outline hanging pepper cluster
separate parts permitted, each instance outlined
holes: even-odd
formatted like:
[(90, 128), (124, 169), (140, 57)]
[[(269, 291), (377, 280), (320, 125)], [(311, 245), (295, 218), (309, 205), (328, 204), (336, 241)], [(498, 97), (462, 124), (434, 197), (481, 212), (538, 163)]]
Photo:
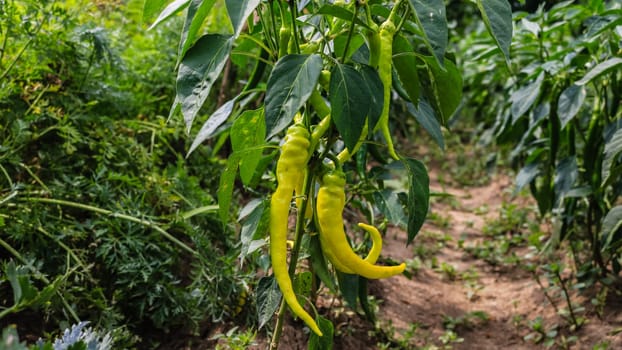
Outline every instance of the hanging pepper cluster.
[(277, 187), (271, 198), (270, 219), (270, 252), (274, 276), (286, 302), (293, 313), (306, 323), (313, 332), (322, 337), (322, 333), (314, 319), (300, 304), (294, 290), (287, 262), (287, 238), (290, 206), (295, 193), (297, 210), (303, 210), (308, 214), (313, 211), (317, 225), (323, 253), (337, 271), (350, 274), (356, 274), (371, 279), (387, 278), (402, 273), (406, 267), (404, 263), (397, 266), (383, 266), (375, 265), (382, 248), (382, 239), (378, 230), (370, 225), (359, 222), (359, 226), (370, 234), (373, 244), (368, 256), (363, 259), (357, 255), (349, 244), (344, 227), (342, 215), (346, 202), (345, 190), (346, 180), (344, 173), (339, 169), (339, 164), (333, 164), (337, 169), (328, 170), (322, 177), (315, 201), (316, 205), (315, 210), (303, 205), (300, 197), (305, 195), (302, 190), (309, 159), (317, 143), (313, 141), (307, 129), (300, 123), (296, 123), (288, 129), (281, 148), (281, 154), (276, 166)]

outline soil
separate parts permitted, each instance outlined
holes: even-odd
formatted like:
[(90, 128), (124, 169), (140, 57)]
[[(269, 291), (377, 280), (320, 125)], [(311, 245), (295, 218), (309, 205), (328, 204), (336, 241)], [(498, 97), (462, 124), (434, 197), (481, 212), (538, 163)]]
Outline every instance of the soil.
[[(622, 349), (622, 298), (611, 290), (605, 307), (600, 310), (589, 301), (596, 295), (583, 291), (569, 290), (570, 296), (575, 306), (583, 306), (585, 310), (577, 309), (577, 316), (586, 319), (585, 325), (573, 330), (569, 322), (556, 311), (567, 309), (566, 300), (560, 297), (560, 290), (547, 289), (550, 300), (546, 297), (544, 288), (548, 288), (547, 279), (539, 269), (533, 274), (524, 267), (536, 258), (526, 244), (512, 248), (504, 255), (518, 257), (518, 263), (496, 262), (476, 257), (465, 248), (492, 238), (484, 233), (486, 226), (495, 221), (499, 222), (504, 206), (513, 205), (536, 212), (535, 206), (528, 196), (513, 196), (513, 179), (505, 174), (494, 174), (486, 185), (472, 187), (438, 182), (438, 168), (430, 172), (430, 192), (447, 193), (452, 197), (435, 197), (431, 202), (431, 213), (444, 220), (428, 220), (413, 243), (406, 247), (407, 233), (397, 228), (390, 228), (387, 233), (382, 255), (397, 261), (411, 261), (420, 252), (419, 266), (413, 269), (410, 277), (402, 275), (383, 280), (369, 281), (370, 292), (379, 304), (376, 327), (350, 309), (342, 307), (338, 298), (328, 295), (320, 296), (318, 303), (321, 312), (332, 320), (336, 328), (334, 349), (559, 349)], [(306, 349), (308, 336), (301, 324), (290, 321), (284, 330), (279, 349)], [(538, 342), (533, 323), (542, 318), (543, 329), (550, 334)], [(267, 349), (267, 340), (259, 338), (255, 349)], [(552, 230), (547, 226), (541, 226), (545, 236)], [(507, 235), (522, 234), (508, 231)]]

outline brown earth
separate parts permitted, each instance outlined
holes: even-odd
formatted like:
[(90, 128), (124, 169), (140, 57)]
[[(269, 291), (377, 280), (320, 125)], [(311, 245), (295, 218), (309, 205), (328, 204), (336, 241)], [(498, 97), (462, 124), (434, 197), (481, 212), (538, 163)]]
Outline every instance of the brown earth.
[[(610, 349), (622, 349), (622, 298), (611, 291), (608, 296), (608, 301), (599, 316), (586, 293), (570, 292), (573, 302), (587, 309), (576, 313), (587, 321), (579, 330), (572, 330), (568, 322), (555, 311), (568, 308), (558, 292), (549, 290), (550, 301), (542, 288), (549, 287), (545, 277), (539, 276), (542, 285), (523, 267), (529, 262), (537, 259), (526, 245), (511, 248), (519, 263), (491, 263), (470, 254), (465, 247), (473, 247), (491, 237), (484, 233), (486, 225), (499, 219), (505, 205), (515, 205), (535, 213), (534, 204), (525, 196), (512, 196), (512, 178), (496, 173), (485, 186), (471, 187), (436, 182), (436, 171), (430, 173), (431, 192), (446, 193), (452, 197), (437, 197), (432, 200), (430, 212), (438, 219), (429, 219), (412, 245), (406, 246), (407, 233), (397, 228), (390, 228), (386, 234), (383, 256), (399, 261), (412, 261), (417, 250), (424, 258), (412, 270), (412, 277), (402, 275), (387, 279), (370, 282), (370, 294), (374, 295), (378, 304), (378, 323), (375, 327), (350, 309), (342, 307), (340, 299), (329, 295), (321, 295), (318, 302), (321, 312), (332, 320), (336, 328), (335, 349), (546, 349)], [(279, 349), (306, 349), (308, 336), (301, 325), (290, 320), (284, 330)], [(545, 331), (555, 331), (549, 343), (524, 338), (535, 331), (530, 326), (537, 317), (542, 317)], [(260, 337), (256, 349), (267, 348), (267, 340)], [(535, 214), (527, 217), (535, 223)], [(550, 231), (550, 227), (542, 226), (544, 232)]]

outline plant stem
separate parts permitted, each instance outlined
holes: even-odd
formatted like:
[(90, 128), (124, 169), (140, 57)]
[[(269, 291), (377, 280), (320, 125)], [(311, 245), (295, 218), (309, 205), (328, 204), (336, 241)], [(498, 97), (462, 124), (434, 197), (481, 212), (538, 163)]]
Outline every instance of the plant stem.
[(359, 2), (355, 1), (355, 6), (348, 35), (341, 61), (344, 63), (346, 58), (349, 46), (350, 45), (354, 30), (355, 26), (355, 20), (357, 15), (358, 9), (358, 3)]
[[(13, 60), (4, 71), (0, 77), (1, 82), (7, 76), (9, 72), (14, 66), (37, 36), (43, 25), (47, 20), (49, 16), (45, 16), (38, 25), (31, 37), (24, 45)], [(52, 7), (55, 3), (55, 0), (52, 5)], [(6, 40), (3, 44), (4, 45), (6, 44)], [(2, 51), (4, 53), (4, 46)]]
[(339, 153), (337, 157), (340, 163), (343, 164), (349, 160), (358, 150), (367, 136), (368, 132), (368, 126), (369, 125), (365, 124), (360, 137), (358, 141), (355, 145), (351, 152), (346, 148), (342, 151)]
[(30, 197), (25, 199), (27, 201), (61, 205), (90, 211), (115, 218), (118, 218), (143, 225), (156, 231), (169, 240), (177, 245), (184, 250), (198, 257), (199, 253), (191, 248), (187, 245), (176, 238), (156, 224), (150, 221), (141, 219), (135, 217), (88, 205), (74, 202), (49, 198), (38, 198)]
[[(297, 212), (294, 245), (291, 253), (289, 265), (289, 277), (293, 280), (296, 268), (300, 250), (302, 238), (305, 226), (305, 216), (312, 185), (312, 181), (310, 181), (310, 176), (307, 170), (303, 181), (304, 195), (301, 202), (301, 205)], [(270, 350), (274, 350), (278, 349), (279, 342), (281, 337), (285, 314), (287, 309), (285, 301), (283, 298), (277, 313), (277, 318), (273, 334), (270, 345)]]
[(563, 280), (559, 271), (555, 271), (555, 275), (559, 282), (562, 288), (563, 294), (564, 292), (564, 297), (568, 306), (569, 312), (571, 319), (572, 323), (575, 327), (579, 327), (580, 326), (577, 321), (572, 305), (568, 291), (566, 285)]
[(298, 55), (300, 52), (300, 47), (298, 37), (298, 31), (296, 21), (297, 15), (297, 11), (295, 1), (289, 1), (289, 6), (291, 14), (292, 20), (292, 37), (293, 35), (296, 51)]

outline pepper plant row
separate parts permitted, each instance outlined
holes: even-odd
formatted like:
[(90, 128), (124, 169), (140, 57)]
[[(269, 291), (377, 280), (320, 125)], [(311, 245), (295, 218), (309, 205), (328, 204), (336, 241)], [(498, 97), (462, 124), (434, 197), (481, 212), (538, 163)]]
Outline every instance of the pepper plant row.
[[(301, 304), (310, 305), (321, 282), (335, 292), (335, 274), (342, 295), (351, 306), (361, 305), (368, 316), (372, 317), (367, 304), (366, 279), (389, 277), (403, 272), (406, 265), (382, 266), (376, 264), (382, 245), (377, 214), (406, 229), (410, 244), (421, 227), (428, 211), (429, 192), (427, 171), (421, 162), (406, 156), (407, 150), (394, 146), (396, 117), (391, 119), (392, 111), (408, 110), (442, 147), (442, 126), (457, 110), (462, 98), (462, 78), (454, 62), (447, 57), (448, 27), (443, 0), (350, 1), (300, 0), (225, 0), (222, 7), (214, 0), (191, 0), (183, 1), (145, 0), (144, 17), (155, 25), (182, 11), (186, 19), (180, 40), (176, 98), (170, 115), (182, 114), (189, 132), (196, 118), (205, 115), (203, 105), (220, 75), (225, 82), (233, 77), (231, 71), (247, 71), (253, 65), (251, 76), (224, 92), (222, 82), (220, 93), (231, 97), (216, 108), (195, 135), (189, 153), (211, 138), (220, 146), (229, 140), (232, 150), (221, 178), (218, 197), (221, 220), (228, 223), (237, 173), (244, 188), (255, 190), (268, 178), (273, 180), (268, 186), (275, 189), (269, 201), (253, 201), (240, 212), (242, 258), (269, 245), (273, 275), (259, 281), (256, 292), (260, 327), (278, 314), (271, 347), (278, 347), (286, 305), (312, 329), (309, 348), (327, 348), (332, 341), (332, 323), (319, 315), (314, 318)], [(512, 32), (510, 4), (505, 0), (475, 1), (502, 55), (507, 59)], [(358, 224), (368, 233), (373, 243), (366, 258), (357, 255), (366, 248), (353, 244), (344, 230), (343, 212), (346, 207), (357, 208), (367, 216), (368, 224)], [(230, 32), (202, 34), (203, 25), (224, 15), (231, 21)], [(290, 204), (296, 202), (297, 213), (290, 259), (287, 265)], [(386, 181), (406, 173), (407, 185), (388, 186), (401, 181)], [(303, 271), (299, 259), (309, 260), (309, 271)]]

